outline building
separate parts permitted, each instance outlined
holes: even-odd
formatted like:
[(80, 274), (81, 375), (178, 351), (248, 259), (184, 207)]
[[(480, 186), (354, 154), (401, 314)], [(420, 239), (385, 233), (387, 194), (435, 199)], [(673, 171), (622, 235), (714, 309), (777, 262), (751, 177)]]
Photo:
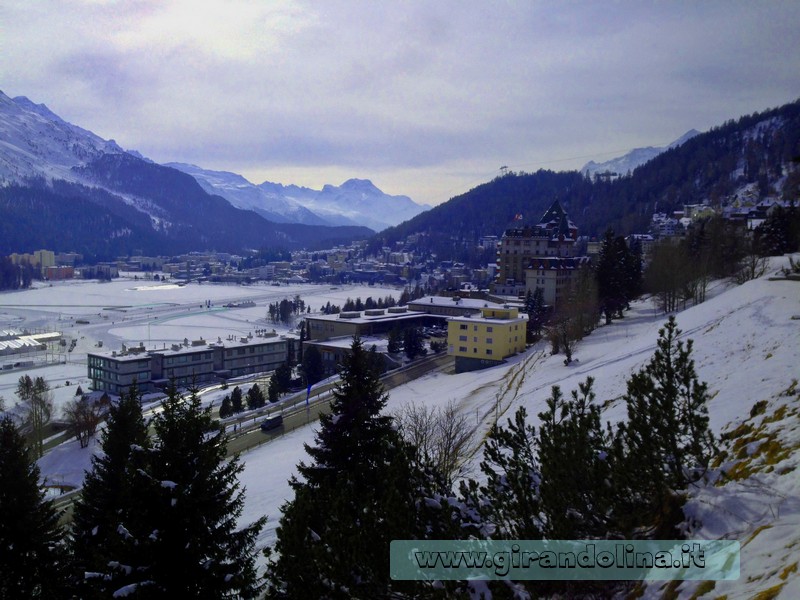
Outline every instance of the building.
[(52, 281), (72, 279), (74, 278), (74, 267), (70, 266), (50, 266), (45, 268), (43, 275), (47, 280)]
[(542, 257), (574, 257), (578, 235), (578, 229), (568, 217), (559, 203), (555, 201), (536, 225), (506, 229), (499, 243), (497, 259), (498, 273), (493, 292), (499, 295), (518, 296), (525, 294), (527, 277), (526, 270), (529, 266), (531, 259)]
[(12, 263), (16, 265), (20, 265), (27, 264), (34, 267), (37, 267), (43, 275), (48, 267), (52, 267), (56, 265), (55, 254), (53, 251), (41, 249), (36, 251), (32, 254), (23, 253), (23, 254), (12, 253), (10, 256)]
[(88, 353), (88, 374), (93, 390), (119, 394), (126, 392), (135, 380), (140, 391), (148, 392), (164, 388), (170, 383), (181, 386), (219, 381), (250, 374), (272, 371), (287, 362), (290, 340), (274, 335), (263, 340), (250, 337), (236, 338), (232, 336), (224, 341), (220, 339), (212, 343), (202, 339), (173, 345), (169, 348), (146, 350), (143, 344), (131, 347), (122, 346), (122, 351)]
[(133, 383), (137, 382), (138, 388), (143, 392), (148, 392), (154, 390), (151, 380), (151, 357), (142, 346), (127, 348), (123, 345), (122, 352), (87, 353), (87, 366), (91, 389), (98, 391), (104, 391), (114, 394), (119, 394), (128, 390)]
[(359, 311), (347, 311), (336, 314), (305, 317), (309, 330), (309, 340), (318, 341), (333, 338), (347, 338), (386, 335), (392, 330), (410, 327), (424, 327), (445, 325), (448, 316), (478, 315), (483, 308), (501, 308), (502, 305), (484, 300), (457, 297), (429, 296), (408, 302), (407, 306)]
[(407, 306), (409, 310), (447, 317), (455, 316), (476, 315), (484, 308), (501, 308), (503, 305), (479, 299), (465, 298), (457, 296), (450, 297), (444, 296), (429, 296), (408, 302)]
[(2, 365), (2, 369), (10, 369), (14, 368), (15, 361), (19, 361), (19, 355), (37, 354), (48, 351), (48, 347), (52, 350), (56, 348), (61, 341), (63, 335), (59, 332), (39, 333), (20, 332), (12, 330), (0, 330), (0, 357), (12, 361)]
[(457, 373), (485, 368), (503, 363), (504, 359), (524, 350), (526, 337), (526, 317), (520, 316), (517, 307), (504, 307), (502, 308), (482, 308), (479, 316), (452, 317), (448, 319), (448, 354), (455, 356), (455, 369)]
[(545, 304), (552, 307), (558, 306), (567, 296), (569, 288), (574, 278), (575, 273), (581, 269), (589, 266), (590, 260), (588, 256), (580, 257), (544, 257), (532, 258), (526, 270), (526, 295), (528, 290), (534, 291), (538, 288), (542, 289)]
[[(304, 341), (304, 351), (311, 346), (316, 347), (320, 354), (324, 373), (326, 377), (336, 374), (339, 367), (346, 357), (350, 356), (352, 349), (353, 338), (345, 336), (318, 341)], [(360, 340), (366, 350), (370, 350), (374, 345), (382, 362), (382, 372), (397, 368), (402, 365), (389, 355), (387, 349), (387, 339), (383, 337), (361, 337)]]
[(494, 287), (495, 294), (502, 296), (520, 297), (539, 288), (543, 293), (547, 306), (555, 307), (566, 297), (568, 289), (580, 269), (590, 265), (589, 256), (577, 256), (578, 230), (556, 200), (546, 212), (536, 226), (506, 230), (498, 247), (498, 274)]
[(309, 340), (326, 340), (331, 338), (348, 337), (362, 337), (384, 334), (388, 334), (392, 329), (416, 326), (425, 326), (430, 324), (430, 316), (425, 313), (410, 310), (406, 307), (393, 307), (385, 309), (373, 309), (362, 311), (348, 311), (330, 315), (314, 316), (307, 316), (306, 321), (308, 325)]

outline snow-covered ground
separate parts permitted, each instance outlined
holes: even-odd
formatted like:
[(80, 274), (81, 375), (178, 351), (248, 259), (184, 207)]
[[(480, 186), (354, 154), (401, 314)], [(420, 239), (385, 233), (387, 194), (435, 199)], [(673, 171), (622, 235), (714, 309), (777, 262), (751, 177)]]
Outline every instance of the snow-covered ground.
[[(683, 583), (675, 591), (680, 598), (704, 591), (730, 598), (749, 598), (771, 589), (783, 598), (800, 598), (800, 469), (800, 409), (798, 400), (800, 372), (800, 282), (768, 279), (789, 261), (774, 258), (768, 275), (740, 286), (717, 285), (707, 302), (676, 314), (683, 339), (693, 338), (696, 369), (712, 395), (709, 410), (712, 428), (718, 437), (728, 434), (721, 446), (729, 448), (725, 478), (718, 473), (714, 482), (694, 490), (686, 511), (700, 521), (691, 532), (692, 537), (738, 539), (742, 544), (741, 577), (737, 582)], [(554, 384), (568, 394), (589, 376), (594, 377), (597, 400), (603, 404), (607, 420), (625, 419), (624, 395), (626, 379), (651, 359), (659, 331), (666, 320), (648, 301), (637, 302), (624, 319), (599, 328), (577, 346), (575, 363), (565, 367), (562, 356), (550, 356), (542, 343), (498, 367), (465, 374), (433, 373), (390, 391), (389, 411), (413, 401), (439, 406), (454, 400), (475, 426), (474, 461), (480, 460), (480, 441), (496, 418), (503, 422), (521, 405), (535, 422)], [(169, 328), (184, 323), (209, 333), (223, 317), (228, 325), (246, 328), (264, 318), (266, 294), (274, 301), (298, 293), (316, 310), (327, 301), (341, 305), (346, 297), (399, 295), (399, 291), (370, 288), (329, 289), (310, 286), (291, 288), (188, 286), (184, 288), (128, 292), (132, 282), (95, 285), (117, 290), (114, 294), (98, 291), (97, 305), (130, 304), (147, 311), (146, 304), (175, 303), (180, 305), (169, 321), (151, 322), (152, 338), (191, 337)], [(241, 480), (247, 491), (242, 523), (268, 515), (268, 524), (257, 543), (263, 547), (273, 543), (281, 504), (292, 497), (287, 481), (298, 462), (307, 458), (302, 443), (313, 443), (313, 426), (292, 432), (242, 456), (245, 466)], [(44, 475), (52, 481), (73, 480), (88, 463), (89, 451), (80, 451), (70, 442), (39, 461)], [(132, 317), (130, 321), (114, 322), (109, 331), (116, 343), (146, 341), (145, 325)], [(199, 308), (205, 298), (213, 302), (256, 296), (259, 307), (218, 313)], [(70, 314), (50, 297), (48, 315)], [(647, 596), (657, 597), (667, 590), (659, 583), (647, 589)], [(64, 293), (89, 298), (77, 285), (63, 287)], [(0, 329), (8, 309), (6, 295), (0, 298)], [(763, 413), (750, 417), (752, 407), (765, 400)], [(197, 309), (180, 312), (190, 302), (198, 303)], [(100, 308), (82, 314), (97, 315)]]
[[(696, 537), (738, 539), (743, 543), (740, 581), (716, 583), (713, 596), (727, 594), (728, 598), (751, 598), (761, 591), (783, 585), (780, 598), (800, 598), (800, 575), (797, 570), (800, 551), (800, 477), (794, 469), (800, 459), (800, 422), (797, 383), (793, 396), (785, 393), (800, 377), (800, 319), (800, 287), (800, 282), (770, 281), (767, 276), (737, 287), (718, 284), (708, 302), (682, 311), (676, 317), (683, 339), (693, 338), (696, 369), (713, 397), (709, 405), (711, 425), (717, 437), (748, 419), (753, 405), (760, 400), (768, 401), (764, 421), (784, 404), (794, 407), (770, 426), (789, 454), (770, 474), (756, 473), (727, 485), (711, 485), (695, 490), (687, 511), (704, 521), (691, 534)], [(500, 367), (464, 374), (433, 373), (390, 391), (390, 411), (412, 401), (438, 406), (454, 400), (476, 425), (474, 461), (481, 458), (478, 444), (497, 417), (503, 422), (523, 405), (535, 423), (554, 384), (567, 393), (589, 376), (594, 377), (597, 401), (603, 403), (607, 419), (614, 421), (625, 418), (624, 395), (626, 379), (650, 360), (666, 316), (656, 313), (649, 301), (637, 302), (624, 319), (598, 329), (577, 345), (576, 362), (564, 367), (563, 356), (550, 356), (545, 345), (538, 345)], [(313, 442), (311, 429), (297, 431), (243, 456), (246, 466), (241, 482), (248, 488), (243, 523), (267, 514), (269, 522), (258, 543), (272, 543), (281, 504), (292, 496), (286, 481), (306, 455), (301, 444)], [(677, 589), (678, 597), (689, 597), (701, 584), (686, 581)], [(650, 598), (662, 595), (661, 581), (647, 590)], [(774, 258), (770, 276), (789, 261)]]
[[(46, 367), (0, 372), (0, 394), (9, 409), (16, 401), (15, 390), (20, 375), (41, 376), (51, 384), (57, 409), (73, 397), (79, 384), (85, 392), (88, 388), (86, 353), (100, 350), (119, 350), (122, 344), (144, 343), (147, 348), (158, 348), (188, 339), (214, 340), (232, 335), (246, 335), (260, 328), (285, 333), (289, 328), (266, 322), (268, 304), (299, 295), (314, 313), (328, 302), (340, 306), (348, 299), (384, 298), (391, 295), (398, 300), (403, 289), (362, 285), (336, 286), (302, 284), (274, 286), (267, 283), (244, 286), (234, 285), (196, 284), (181, 285), (144, 279), (145, 275), (132, 273), (108, 283), (77, 280), (40, 284), (33, 289), (0, 293), (0, 329), (61, 331), (66, 338), (77, 341), (76, 349), (56, 356), (65, 363)], [(255, 301), (255, 306), (248, 308), (225, 308), (225, 304), (244, 300)], [(10, 356), (0, 358), (0, 365), (21, 360)]]

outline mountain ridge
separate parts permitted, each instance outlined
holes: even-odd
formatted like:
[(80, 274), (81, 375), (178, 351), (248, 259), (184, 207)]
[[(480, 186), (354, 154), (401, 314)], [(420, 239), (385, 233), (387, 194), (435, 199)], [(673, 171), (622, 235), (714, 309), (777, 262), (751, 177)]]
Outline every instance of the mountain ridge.
[(219, 195), (229, 201), (232, 205), (254, 211), (275, 222), (290, 222), (320, 225), (349, 226), (360, 225), (379, 231), (398, 224), (430, 208), (425, 205), (419, 205), (407, 196), (385, 194), (369, 179), (350, 178), (340, 185), (326, 184), (319, 190), (292, 184), (288, 185), (267, 181), (255, 185), (241, 175), (232, 172), (208, 170), (196, 165), (176, 162), (164, 164), (192, 175), (207, 192)]
[(126, 152), (114, 140), (107, 141), (89, 131), (64, 121), (43, 104), (35, 104), (26, 97), (10, 98), (0, 91), (0, 253), (25, 252), (44, 247), (59, 251), (76, 251), (97, 259), (109, 259), (136, 251), (155, 255), (209, 249), (238, 253), (270, 246), (292, 249), (306, 247), (318, 248), (368, 237), (374, 231), (362, 226), (336, 227), (272, 222), (252, 211), (239, 209), (217, 194), (210, 194), (191, 176), (169, 167), (158, 165), (135, 152)]
[(693, 137), (702, 133), (695, 129), (691, 129), (666, 146), (657, 147), (651, 146), (634, 149), (624, 155), (600, 163), (590, 160), (580, 170), (581, 174), (592, 176), (606, 174), (612, 177), (622, 176), (632, 172), (636, 168), (648, 162), (663, 152), (680, 146)]

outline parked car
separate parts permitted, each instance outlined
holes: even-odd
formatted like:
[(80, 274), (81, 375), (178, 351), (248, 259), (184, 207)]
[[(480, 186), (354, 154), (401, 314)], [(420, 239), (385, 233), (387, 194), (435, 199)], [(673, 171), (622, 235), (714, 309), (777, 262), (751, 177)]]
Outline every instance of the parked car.
[(278, 415), (266, 418), (260, 425), (261, 430), (265, 432), (271, 431), (280, 427), (283, 425), (283, 420), (282, 415)]

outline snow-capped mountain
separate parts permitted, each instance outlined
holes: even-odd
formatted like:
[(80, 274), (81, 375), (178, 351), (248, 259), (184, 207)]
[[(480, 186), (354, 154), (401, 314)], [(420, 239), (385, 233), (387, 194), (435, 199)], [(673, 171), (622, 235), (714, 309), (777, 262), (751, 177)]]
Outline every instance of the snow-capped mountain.
[(197, 166), (180, 163), (168, 163), (165, 165), (182, 171), (194, 177), (207, 192), (221, 196), (237, 207), (255, 211), (271, 221), (322, 225), (345, 226), (361, 225), (379, 231), (398, 224), (430, 208), (417, 204), (407, 196), (393, 196), (384, 193), (369, 180), (357, 179), (346, 180), (341, 186), (325, 185), (321, 191), (295, 185), (285, 185), (268, 181), (256, 186), (240, 175), (229, 172), (207, 170)]
[[(174, 168), (192, 176), (206, 192), (221, 196), (236, 207), (257, 212), (268, 220), (278, 223), (301, 223), (309, 225), (330, 225), (330, 222), (318, 216), (293, 200), (287, 194), (256, 186), (240, 175), (231, 172), (206, 170), (194, 165), (182, 163), (167, 163), (163, 166)], [(313, 195), (315, 191), (304, 188), (278, 186), (283, 190), (295, 189), (306, 190)]]
[[(208, 248), (235, 253), (271, 246), (294, 248), (325, 247), (367, 237), (373, 232), (365, 227), (331, 227), (296, 223), (277, 223), (250, 210), (237, 207), (216, 193), (210, 195), (192, 176), (169, 167), (159, 165), (135, 152), (127, 152), (112, 140), (106, 141), (95, 134), (63, 120), (43, 105), (38, 105), (23, 97), (11, 98), (0, 92), (0, 255), (46, 247), (58, 251), (73, 251), (102, 260), (133, 253), (173, 254)], [(308, 213), (300, 206), (296, 213)]]
[(9, 182), (18, 182), (31, 177), (57, 178), (71, 180), (76, 178), (71, 168), (85, 164), (105, 154), (120, 154), (125, 151), (112, 140), (106, 141), (91, 132), (66, 122), (51, 111), (43, 104), (36, 104), (23, 96), (11, 98), (0, 91), (0, 179)]
[[(254, 211), (273, 223), (293, 223), (318, 226), (365, 226), (376, 231), (395, 225), (429, 208), (416, 204), (406, 196), (391, 196), (384, 193), (367, 180), (349, 180), (339, 187), (327, 185), (321, 190), (267, 182), (257, 186), (236, 173), (208, 170), (192, 165), (169, 162), (166, 167), (177, 169), (191, 176), (209, 194), (221, 196), (236, 208)], [(98, 180), (87, 181), (84, 167), (107, 155), (127, 155), (151, 164), (155, 163), (135, 151), (126, 151), (113, 140), (105, 140), (90, 131), (65, 121), (43, 104), (37, 104), (22, 96), (13, 99), (0, 92), (0, 183), (20, 183), (39, 178), (46, 181), (61, 180), (114, 190), (113, 182)], [(127, 204), (160, 220), (165, 217), (154, 213), (149, 200), (126, 195), (121, 196)]]
[(700, 133), (696, 130), (692, 129), (679, 138), (668, 145), (663, 147), (651, 147), (637, 148), (622, 156), (600, 163), (590, 161), (583, 166), (581, 170), (581, 174), (587, 174), (591, 176), (608, 173), (610, 177), (623, 176), (656, 157), (660, 154), (668, 150), (679, 146)]
[(325, 185), (319, 193), (312, 197), (298, 197), (297, 201), (303, 203), (306, 208), (336, 224), (348, 224), (357, 223), (378, 231), (397, 225), (427, 210), (430, 207), (417, 204), (407, 196), (401, 195), (394, 196), (385, 194), (370, 181), (363, 179), (349, 179), (340, 186)]

